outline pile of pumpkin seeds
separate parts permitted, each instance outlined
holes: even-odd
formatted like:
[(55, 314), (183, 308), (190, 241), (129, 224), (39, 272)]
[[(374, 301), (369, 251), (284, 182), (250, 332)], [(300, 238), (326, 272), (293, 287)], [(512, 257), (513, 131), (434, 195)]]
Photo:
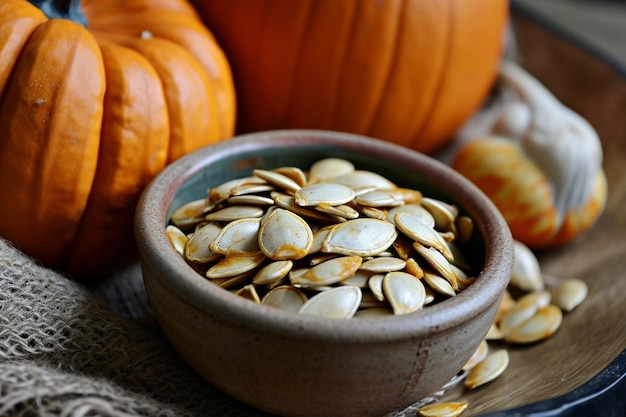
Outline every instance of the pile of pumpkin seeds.
[(455, 295), (475, 280), (463, 249), (473, 232), (473, 221), (453, 204), (425, 196), (418, 190), (399, 187), (388, 179), (372, 171), (359, 170), (349, 161), (338, 158), (327, 158), (315, 162), (306, 172), (296, 167), (282, 167), (270, 170), (255, 169), (250, 177), (238, 178), (209, 189), (206, 197), (185, 204), (172, 213), (166, 233), (174, 248), (194, 269), (215, 284), (258, 303), (303, 314), (337, 318), (406, 314)]
[[(564, 316), (579, 306), (586, 298), (588, 291), (587, 285), (583, 280), (572, 278), (559, 280), (553, 279), (556, 283), (548, 289), (538, 261), (533, 252), (521, 242), (514, 240), (515, 258), (514, 268), (509, 287), (505, 292), (494, 321), (491, 328), (475, 352), (456, 377), (457, 381), (462, 380), (465, 389), (471, 390), (494, 380), (506, 370), (509, 364), (509, 347), (538, 343), (554, 335), (560, 326)], [(452, 401), (440, 401), (436, 398), (430, 398), (427, 404), (418, 406), (417, 416), (427, 417), (431, 416), (448, 417), (458, 417), (469, 405), (466, 400)]]

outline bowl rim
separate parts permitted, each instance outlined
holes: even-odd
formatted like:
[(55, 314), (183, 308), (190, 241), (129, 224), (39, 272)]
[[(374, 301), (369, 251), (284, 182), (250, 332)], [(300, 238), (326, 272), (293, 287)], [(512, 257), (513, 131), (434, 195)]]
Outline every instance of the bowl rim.
[[(449, 330), (478, 315), (492, 304), (500, 300), (509, 282), (513, 265), (513, 242), (508, 226), (498, 210), (484, 193), (466, 178), (436, 159), (403, 146), (356, 134), (312, 129), (286, 129), (243, 134), (193, 152), (173, 162), (152, 180), (144, 190), (138, 202), (135, 219), (135, 232), (142, 268), (151, 269), (151, 274), (143, 269), (144, 280), (156, 278), (171, 291), (197, 308), (221, 320), (259, 332), (270, 332), (288, 337), (311, 340), (356, 343), (378, 343), (419, 338), (436, 332)], [(297, 314), (253, 303), (211, 283), (196, 272), (173, 250), (165, 234), (166, 214), (167, 208), (177, 189), (206, 165), (237, 153), (277, 147), (292, 148), (302, 145), (320, 145), (338, 147), (363, 154), (376, 155), (384, 154), (391, 162), (403, 166), (421, 166), (423, 175), (440, 183), (446, 191), (462, 202), (467, 213), (476, 220), (476, 226), (485, 241), (485, 263), (475, 282), (454, 297), (416, 312), (400, 316), (351, 319), (333, 319)]]

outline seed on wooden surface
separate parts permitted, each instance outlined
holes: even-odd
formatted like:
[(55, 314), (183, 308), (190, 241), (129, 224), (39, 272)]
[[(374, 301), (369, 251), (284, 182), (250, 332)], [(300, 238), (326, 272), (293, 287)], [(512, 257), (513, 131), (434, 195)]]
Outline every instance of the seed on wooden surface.
[(189, 239), (186, 234), (177, 227), (173, 225), (168, 225), (166, 228), (166, 234), (170, 243), (174, 248), (179, 255), (184, 255), (185, 247)]
[(495, 323), (492, 323), (485, 337), (486, 340), (501, 340), (505, 337), (503, 333)]
[(327, 237), (322, 244), (322, 251), (329, 253), (338, 253), (346, 255), (372, 256), (384, 251), (391, 246), (397, 235), (396, 229), (392, 224), (380, 220), (364, 218), (359, 218), (342, 223), (331, 229)]
[(533, 316), (508, 332), (505, 336), (505, 340), (509, 342), (522, 344), (533, 343), (547, 338), (553, 335), (560, 326), (562, 319), (562, 312), (560, 308), (554, 305), (550, 305), (539, 308)]
[(359, 288), (352, 286), (345, 286), (341, 287), (335, 287), (326, 291), (321, 292), (315, 295), (305, 302), (299, 310), (300, 314), (312, 315), (322, 317), (346, 319), (353, 317), (359, 307), (362, 295)]
[(587, 295), (588, 291), (588, 286), (583, 280), (577, 279), (569, 279), (566, 280), (556, 287), (552, 289), (552, 303), (556, 305), (566, 312), (570, 312), (583, 302)]
[(423, 417), (456, 417), (460, 415), (468, 406), (468, 401), (459, 401), (457, 402), (443, 402), (426, 405), (418, 410), (418, 416)]
[(515, 301), (508, 290), (509, 289), (505, 289), (503, 296), (500, 302), (496, 316), (494, 320), (495, 323), (500, 323), (502, 318), (509, 311), (514, 307)]
[(302, 306), (307, 301), (307, 297), (303, 291), (290, 285), (279, 286), (269, 291), (261, 300), (261, 304), (274, 307), (283, 310), (293, 312), (298, 312)]
[(396, 271), (387, 273), (383, 281), (383, 291), (385, 298), (390, 303), (395, 315), (406, 314), (422, 309), (424, 305), (425, 295), (425, 289), (421, 281), (412, 275), (404, 272)]
[(509, 364), (509, 355), (507, 349), (501, 349), (488, 354), (485, 359), (469, 370), (468, 374), (464, 382), (464, 386), (467, 388), (472, 389), (485, 384), (493, 380), (502, 374)]
[(503, 316), (499, 324), (501, 330), (506, 337), (513, 329), (533, 316), (539, 308), (547, 306), (550, 302), (551, 298), (551, 294), (547, 291), (537, 291), (526, 294), (516, 301), (514, 306)]
[(486, 340), (482, 340), (479, 345), (475, 352), (474, 352), (470, 358), (462, 368), (464, 370), (469, 370), (476, 366), (476, 365), (484, 360), (487, 356), (489, 352), (489, 348), (488, 344)]
[(538, 291), (544, 289), (544, 283), (539, 263), (532, 250), (519, 241), (515, 240), (514, 243), (514, 265), (512, 274), (510, 284), (524, 291)]

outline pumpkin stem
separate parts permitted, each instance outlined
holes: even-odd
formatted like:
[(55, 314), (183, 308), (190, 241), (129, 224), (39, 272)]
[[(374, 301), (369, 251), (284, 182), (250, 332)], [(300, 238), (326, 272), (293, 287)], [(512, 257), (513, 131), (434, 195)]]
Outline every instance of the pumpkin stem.
[(80, 0), (27, 0), (32, 4), (37, 7), (50, 19), (59, 18), (74, 21), (86, 27), (87, 25), (87, 21), (80, 5)]

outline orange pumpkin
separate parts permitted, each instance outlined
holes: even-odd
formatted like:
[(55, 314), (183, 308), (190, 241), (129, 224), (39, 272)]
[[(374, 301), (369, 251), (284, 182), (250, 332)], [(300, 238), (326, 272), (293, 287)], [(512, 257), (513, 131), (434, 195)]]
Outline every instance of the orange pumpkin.
[(344, 131), (377, 137), (425, 152), (431, 152), (448, 142), (456, 130), (482, 103), (496, 77), (508, 15), (508, 1), (502, 0), (191, 0), (224, 49), (233, 70), (239, 102), (237, 127), (238, 133), (281, 128), (317, 128)]
[(136, 0), (32, 1), (37, 7), (25, 0), (3, 0), (0, 4), (0, 188), (0, 235), (45, 265), (66, 271), (79, 277), (96, 277), (119, 264), (134, 247), (133, 218), (136, 202), (144, 186), (168, 163), (193, 150), (231, 136), (234, 130), (235, 102), (232, 74), (225, 56), (192, 7), (184, 0)]

